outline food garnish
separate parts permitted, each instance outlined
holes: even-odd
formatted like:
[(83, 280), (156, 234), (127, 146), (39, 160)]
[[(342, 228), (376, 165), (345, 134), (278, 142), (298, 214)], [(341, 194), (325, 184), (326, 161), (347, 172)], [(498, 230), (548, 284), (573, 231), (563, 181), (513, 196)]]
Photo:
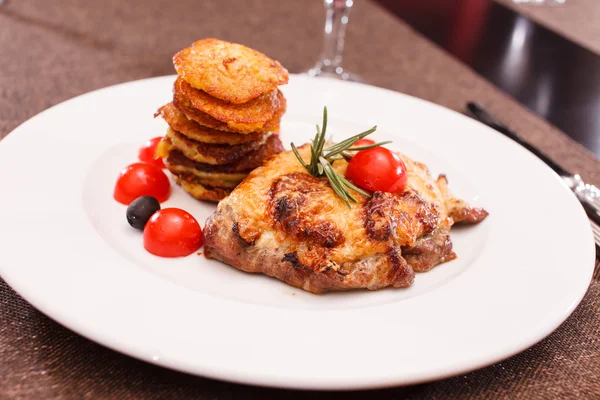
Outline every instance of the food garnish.
[[(138, 230), (143, 231), (143, 240), (144, 248), (153, 255), (164, 257), (185, 257), (197, 251), (204, 244), (203, 232), (197, 220), (188, 212), (178, 208), (171, 208), (161, 209), (160, 203), (165, 201), (169, 198), (171, 191), (169, 179), (163, 170), (154, 164), (143, 162), (137, 162), (129, 165), (120, 172), (114, 191), (114, 198), (119, 202), (128, 206), (126, 212), (126, 218), (129, 225)], [(159, 141), (155, 139), (148, 140), (142, 149), (151, 147), (153, 154)], [(138, 157), (142, 158), (141, 151)]]
[(145, 142), (143, 146), (139, 150), (138, 157), (140, 161), (155, 165), (161, 169), (165, 168), (164, 161), (160, 158), (156, 158), (156, 148), (159, 143), (162, 139), (162, 137), (155, 137)]
[(352, 158), (352, 154), (347, 150), (356, 151), (372, 149), (392, 142), (389, 141), (370, 144), (365, 146), (353, 147), (356, 142), (376, 131), (377, 127), (375, 126), (368, 130), (353, 136), (340, 142), (325, 148), (326, 140), (325, 138), (327, 126), (327, 107), (324, 107), (323, 114), (322, 128), (317, 125), (317, 131), (311, 146), (311, 158), (308, 165), (303, 159), (295, 145), (291, 142), (291, 147), (298, 160), (307, 170), (312, 175), (316, 177), (327, 177), (330, 185), (336, 194), (351, 208), (350, 200), (356, 204), (357, 200), (352, 194), (350, 190), (351, 189), (360, 194), (370, 198), (371, 195), (353, 184), (333, 169), (332, 164), (337, 160)]
[(143, 231), (146, 224), (152, 215), (156, 212), (161, 209), (159, 201), (155, 198), (151, 196), (141, 196), (131, 202), (126, 211), (126, 218), (129, 225), (138, 230)]
[(174, 208), (165, 208), (154, 213), (144, 228), (143, 238), (144, 248), (152, 254), (163, 257), (185, 257), (197, 251), (203, 245), (203, 232), (197, 220), (190, 214), (182, 209)]
[(371, 139), (365, 138), (359, 140), (352, 146), (354, 147), (358, 147), (370, 145), (375, 144), (375, 141)]
[(123, 204), (128, 205), (137, 198), (141, 196), (150, 196), (154, 197), (160, 202), (164, 202), (169, 198), (170, 192), (170, 183), (166, 174), (158, 167), (151, 164), (138, 162), (131, 164), (122, 170), (118, 176), (113, 195), (116, 200)]
[(349, 161), (345, 174), (348, 179), (360, 187), (373, 191), (378, 191), (394, 193), (402, 192), (405, 189), (407, 181), (407, 173), (405, 164), (397, 154), (383, 147), (379, 147), (357, 152)]

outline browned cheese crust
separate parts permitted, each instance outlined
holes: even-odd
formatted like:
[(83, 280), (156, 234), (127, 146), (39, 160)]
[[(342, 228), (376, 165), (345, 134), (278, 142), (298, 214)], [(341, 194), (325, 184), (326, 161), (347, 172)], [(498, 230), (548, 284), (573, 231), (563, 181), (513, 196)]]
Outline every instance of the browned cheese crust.
[[(448, 231), (454, 222), (452, 216), (463, 216), (464, 222), (479, 222), (488, 215), (484, 210), (472, 207), (454, 198), (442, 181), (435, 182), (424, 165), (400, 154), (407, 166), (408, 182), (406, 190), (400, 194), (375, 192), (370, 199), (353, 192), (358, 201), (351, 209), (333, 192), (326, 179), (309, 176), (291, 152), (285, 152), (271, 158), (263, 166), (256, 169), (224, 200), (219, 203), (216, 213), (208, 219), (205, 230), (205, 254), (247, 272), (266, 274), (313, 293), (364, 288), (374, 290), (386, 287), (407, 287), (413, 283), (415, 271), (426, 271), (438, 264), (455, 258)], [(343, 174), (347, 165), (344, 161), (337, 161), (333, 168)], [(310, 146), (305, 145), (299, 150), (305, 160), (309, 159)]]
[(245, 103), (264, 94), (272, 91), (278, 86), (288, 82), (288, 71), (278, 62), (257, 51), (242, 45), (211, 38), (196, 41), (191, 46), (180, 51), (173, 58), (173, 63), (178, 74), (193, 87), (203, 91), (216, 98), (229, 103), (238, 104)]

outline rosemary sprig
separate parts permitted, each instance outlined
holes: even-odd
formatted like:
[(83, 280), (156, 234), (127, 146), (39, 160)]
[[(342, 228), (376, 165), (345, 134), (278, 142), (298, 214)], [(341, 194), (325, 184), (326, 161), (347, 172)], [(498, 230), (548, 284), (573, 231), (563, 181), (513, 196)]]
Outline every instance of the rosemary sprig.
[(332, 164), (335, 160), (344, 159), (349, 160), (352, 156), (354, 151), (369, 149), (390, 143), (390, 141), (381, 142), (366, 146), (352, 147), (355, 142), (375, 132), (376, 126), (366, 131), (353, 136), (338, 143), (325, 148), (326, 140), (327, 118), (327, 107), (324, 107), (323, 114), (322, 128), (317, 125), (317, 130), (311, 146), (311, 155), (309, 165), (304, 161), (294, 143), (291, 143), (292, 150), (303, 167), (312, 175), (316, 177), (326, 177), (335, 193), (351, 208), (351, 202), (357, 203), (357, 199), (353, 196), (350, 189), (366, 197), (371, 197), (370, 194), (354, 185), (333, 169)]
[(392, 143), (392, 141), (385, 141), (381, 142), (375, 143), (371, 145), (352, 147), (351, 151), (356, 151), (365, 150), (377, 147), (388, 144)]

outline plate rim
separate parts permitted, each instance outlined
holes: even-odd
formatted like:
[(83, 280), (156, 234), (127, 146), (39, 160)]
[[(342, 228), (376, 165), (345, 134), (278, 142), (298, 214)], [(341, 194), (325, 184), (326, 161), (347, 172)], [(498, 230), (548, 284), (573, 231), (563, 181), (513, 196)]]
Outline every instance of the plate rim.
[[(11, 287), (32, 306), (63, 326), (103, 346), (127, 355), (150, 363), (180, 371), (219, 380), (224, 380), (232, 382), (265, 386), (301, 389), (313, 389), (300, 382), (274, 383), (273, 380), (261, 381), (255, 378), (247, 379), (241, 376), (228, 375), (222, 371), (207, 370), (199, 373), (196, 365), (192, 370), (170, 360), (155, 360), (144, 357), (126, 348), (115, 345), (99, 339), (81, 327), (73, 328), (74, 323), (61, 313), (58, 313), (45, 305), (42, 300), (29, 295), (25, 296), (20, 293), (27, 291), (25, 283), (6, 272), (11, 268), (0, 263), (1, 276), (7, 283)], [(436, 373), (435, 376), (424, 377), (401, 383), (400, 385), (416, 384), (445, 378), (477, 369), (493, 364), (510, 357), (532, 346), (546, 337), (565, 321), (581, 301), (586, 293), (592, 276), (593, 268), (593, 259), (590, 259), (589, 278), (586, 287), (571, 304), (570, 308), (557, 317), (555, 326), (547, 332), (532, 336), (525, 345), (516, 348), (511, 354), (505, 353), (495, 358), (488, 358), (477, 363), (450, 371)], [(25, 128), (29, 122), (59, 107), (63, 107), (71, 101), (76, 101), (85, 96), (92, 96), (101, 91), (114, 89), (134, 83), (142, 83), (154, 80), (170, 79), (176, 75), (167, 75), (159, 77), (155, 77), (120, 83), (91, 91), (64, 101), (49, 108), (32, 117), (18, 126), (1, 141), (11, 143), (12, 139), (8, 139), (15, 133)], [(326, 385), (313, 387), (317, 389), (338, 390), (372, 389), (385, 387), (398, 386), (399, 382), (395, 381), (367, 383), (363, 382), (355, 386), (345, 387), (338, 385)], [(350, 83), (344, 82), (343, 84), (357, 85), (384, 91), (407, 98), (411, 101), (426, 103), (428, 107), (433, 106), (438, 109), (468, 118), (453, 110), (431, 102), (385, 88), (356, 83)], [(493, 133), (518, 147), (518, 145), (502, 135), (480, 124), (489, 134)], [(544, 165), (555, 179), (561, 180), (550, 168)], [(589, 234), (589, 248), (593, 249), (593, 240)], [(6, 145), (0, 144), (0, 150)], [(342, 82), (333, 81), (336, 85)], [(300, 79), (296, 75), (295, 79)], [(542, 164), (541, 160), (537, 160)]]

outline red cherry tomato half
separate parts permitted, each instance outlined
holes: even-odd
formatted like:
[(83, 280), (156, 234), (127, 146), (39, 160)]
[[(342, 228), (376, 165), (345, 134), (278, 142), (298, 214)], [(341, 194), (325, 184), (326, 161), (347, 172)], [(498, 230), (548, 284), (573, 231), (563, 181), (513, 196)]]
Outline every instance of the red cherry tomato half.
[(164, 161), (160, 158), (156, 158), (155, 156), (157, 144), (162, 140), (162, 137), (155, 137), (145, 142), (143, 146), (139, 150), (138, 157), (140, 161), (155, 165), (160, 168), (165, 168)]
[(395, 193), (403, 191), (406, 185), (407, 179), (407, 174), (405, 165), (398, 155), (383, 147), (377, 147), (371, 149), (360, 151), (355, 154), (349, 162), (345, 175), (350, 180), (360, 187), (373, 191), (381, 191)]
[(203, 245), (203, 235), (201, 227), (193, 216), (186, 211), (176, 208), (165, 208), (154, 213), (144, 228), (143, 237), (144, 248), (152, 254), (163, 257), (182, 257), (187, 256), (198, 250)]
[(114, 199), (123, 204), (129, 205), (132, 201), (141, 196), (150, 196), (154, 197), (160, 202), (164, 202), (169, 198), (170, 192), (170, 183), (168, 178), (162, 169), (151, 164), (143, 163), (134, 163), (121, 170), (116, 183), (114, 191)]
[(375, 144), (375, 141), (370, 139), (365, 138), (357, 140), (352, 147), (359, 147), (371, 145)]

